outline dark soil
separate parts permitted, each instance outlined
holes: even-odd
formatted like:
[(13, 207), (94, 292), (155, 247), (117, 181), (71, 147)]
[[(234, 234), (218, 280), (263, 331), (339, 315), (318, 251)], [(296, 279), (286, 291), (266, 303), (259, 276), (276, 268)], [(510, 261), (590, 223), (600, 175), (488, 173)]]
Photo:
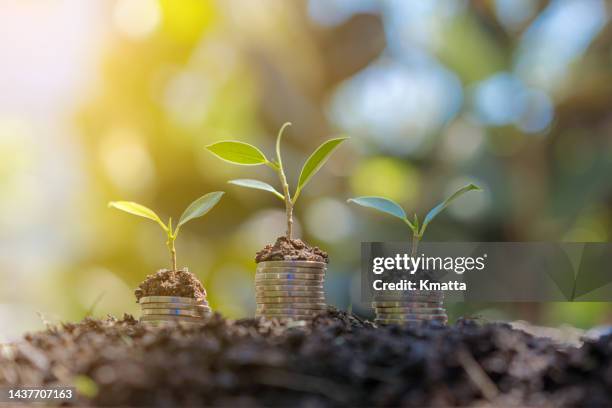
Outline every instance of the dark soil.
[(206, 292), (203, 286), (197, 277), (186, 269), (174, 271), (166, 269), (163, 269), (152, 275), (148, 275), (135, 291), (135, 295), (138, 302), (141, 297), (150, 296), (177, 296), (201, 299), (206, 296)]
[(376, 328), (369, 322), (336, 310), (330, 310), (305, 326), (274, 321), (247, 319), (232, 322), (214, 314), (203, 327), (180, 327), (150, 328), (125, 315), (120, 321), (110, 317), (105, 321), (87, 319), (77, 324), (64, 324), (58, 328), (28, 335), (10, 351), (0, 352), (0, 386), (69, 383), (77, 376), (87, 376), (97, 383), (98, 392), (90, 398), (82, 397), (76, 404), (106, 406), (280, 406), (303, 407), (352, 406), (551, 406), (612, 406), (612, 335), (586, 342), (583, 346), (561, 348), (550, 340), (536, 338), (502, 324), (480, 324), (463, 320), (450, 327), (426, 326), (409, 328), (391, 327)]
[(304, 261), (329, 262), (327, 253), (317, 247), (312, 247), (299, 239), (293, 239), (289, 240), (285, 235), (277, 238), (276, 242), (272, 245), (268, 245), (256, 254), (255, 260), (257, 263), (267, 261), (280, 261), (297, 260)]

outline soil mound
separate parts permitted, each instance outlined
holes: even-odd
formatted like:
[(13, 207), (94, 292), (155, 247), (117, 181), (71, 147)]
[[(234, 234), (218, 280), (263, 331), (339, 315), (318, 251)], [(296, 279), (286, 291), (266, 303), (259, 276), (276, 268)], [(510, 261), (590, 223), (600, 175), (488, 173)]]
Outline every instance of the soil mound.
[(135, 295), (138, 301), (141, 297), (150, 296), (176, 296), (200, 299), (206, 296), (206, 292), (203, 286), (197, 277), (186, 269), (174, 271), (166, 269), (162, 269), (156, 273), (148, 276), (138, 287), (135, 291)]
[(352, 315), (331, 309), (307, 324), (249, 319), (229, 321), (215, 314), (201, 327), (174, 326), (154, 328), (141, 324), (126, 314), (123, 319), (85, 320), (25, 336), (23, 340), (0, 353), (0, 386), (65, 384), (85, 376), (96, 383), (97, 392), (75, 401), (74, 405), (117, 406), (312, 406), (321, 407), (354, 406), (573, 406), (609, 406), (612, 399), (612, 335), (586, 342), (580, 347), (561, 348), (548, 340), (534, 337), (503, 324), (478, 324), (472, 321), (460, 321), (453, 326), (387, 327), (377, 328), (371, 323)]
[(293, 239), (289, 240), (286, 236), (280, 236), (273, 245), (268, 245), (256, 254), (255, 260), (257, 263), (267, 261), (277, 261), (290, 260), (311, 261), (322, 262), (329, 263), (328, 254), (317, 247), (312, 247), (299, 239)]

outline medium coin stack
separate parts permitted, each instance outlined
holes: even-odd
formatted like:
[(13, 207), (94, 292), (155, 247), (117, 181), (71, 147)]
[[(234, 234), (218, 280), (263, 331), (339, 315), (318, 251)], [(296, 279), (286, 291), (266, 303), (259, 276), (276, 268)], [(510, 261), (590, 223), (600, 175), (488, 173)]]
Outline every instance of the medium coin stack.
[(372, 304), (376, 314), (375, 322), (382, 325), (389, 324), (407, 324), (420, 323), (424, 321), (436, 321), (443, 324), (447, 324), (448, 318), (443, 304), (444, 294), (442, 291), (416, 291), (394, 296), (382, 294), (376, 295)]
[(162, 324), (171, 321), (175, 321), (193, 324), (198, 324), (203, 322), (205, 316), (212, 312), (205, 298), (198, 299), (186, 297), (164, 296), (148, 296), (141, 298), (139, 302), (141, 306), (142, 314), (140, 321), (155, 324)]
[(256, 316), (270, 318), (290, 318), (296, 320), (309, 320), (316, 314), (326, 309), (323, 285), (326, 268), (326, 263), (310, 261), (266, 261), (258, 263), (255, 278), (256, 300), (257, 305)]

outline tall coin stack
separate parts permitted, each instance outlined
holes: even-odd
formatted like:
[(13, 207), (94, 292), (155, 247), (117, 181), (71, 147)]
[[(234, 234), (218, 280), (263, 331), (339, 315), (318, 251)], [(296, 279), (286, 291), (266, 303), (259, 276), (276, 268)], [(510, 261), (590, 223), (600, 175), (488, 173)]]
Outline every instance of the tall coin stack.
[(212, 312), (205, 297), (198, 299), (187, 297), (165, 296), (148, 296), (141, 298), (139, 302), (142, 310), (142, 315), (139, 321), (154, 324), (162, 324), (170, 321), (194, 324), (203, 323), (205, 316)]
[(326, 268), (326, 263), (310, 261), (267, 261), (258, 263), (255, 278), (256, 300), (257, 305), (256, 316), (270, 318), (290, 318), (296, 320), (309, 320), (316, 314), (326, 309), (324, 290), (323, 286)]
[(407, 324), (420, 323), (424, 321), (435, 321), (446, 325), (448, 318), (443, 304), (444, 294), (442, 291), (412, 291), (408, 293), (394, 296), (395, 295), (376, 294), (372, 305), (376, 314), (375, 322), (382, 325), (389, 324)]

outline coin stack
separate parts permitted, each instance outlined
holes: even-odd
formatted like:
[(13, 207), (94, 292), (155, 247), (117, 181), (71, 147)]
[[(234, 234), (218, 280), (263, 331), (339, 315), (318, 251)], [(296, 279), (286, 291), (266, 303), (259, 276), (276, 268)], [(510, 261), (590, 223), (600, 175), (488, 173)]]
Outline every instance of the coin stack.
[(309, 320), (316, 314), (326, 309), (323, 285), (326, 268), (326, 263), (310, 261), (267, 261), (258, 263), (255, 277), (256, 299), (257, 306), (256, 317), (277, 318), (290, 318), (296, 320)]
[(420, 323), (424, 321), (435, 321), (443, 324), (447, 324), (448, 318), (443, 304), (444, 294), (442, 291), (412, 291), (408, 293), (395, 296), (382, 294), (376, 295), (372, 304), (376, 314), (375, 322), (382, 325), (387, 324), (405, 324)]
[(203, 322), (205, 316), (212, 312), (205, 297), (198, 299), (187, 297), (165, 296), (148, 296), (141, 298), (139, 302), (142, 310), (142, 315), (139, 321), (155, 324), (162, 324), (170, 321), (187, 323), (192, 324), (198, 324)]

